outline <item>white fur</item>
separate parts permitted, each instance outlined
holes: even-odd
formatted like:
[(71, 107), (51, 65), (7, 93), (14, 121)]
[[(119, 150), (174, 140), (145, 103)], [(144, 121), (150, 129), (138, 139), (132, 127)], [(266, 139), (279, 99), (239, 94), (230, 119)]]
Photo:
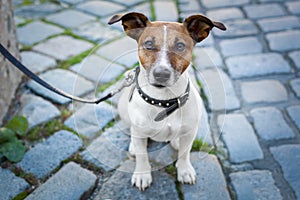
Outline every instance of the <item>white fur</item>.
[[(147, 149), (147, 138), (157, 141), (171, 141), (171, 144), (178, 149), (178, 160), (176, 164), (178, 172), (178, 180), (183, 183), (188, 183), (192, 184), (195, 182), (196, 174), (190, 162), (190, 152), (192, 144), (197, 132), (198, 126), (202, 113), (202, 101), (197, 91), (191, 82), (190, 85), (190, 90), (189, 99), (184, 106), (177, 110), (165, 119), (159, 122), (155, 122), (154, 119), (158, 113), (164, 109), (149, 104), (142, 99), (136, 90), (134, 91), (131, 102), (128, 102), (128, 97), (130, 88), (126, 88), (119, 101), (118, 107), (121, 118), (131, 125), (131, 136), (130, 153), (136, 155), (136, 166), (135, 171), (132, 177), (132, 184), (142, 190), (150, 186), (152, 180), (151, 173), (151, 169), (148, 158)], [(179, 78), (173, 86), (164, 88), (156, 88), (148, 83), (147, 74), (146, 70), (141, 65), (141, 70), (138, 79), (141, 87), (145, 93), (156, 99), (168, 99), (177, 97), (184, 93), (189, 79), (187, 69)]]

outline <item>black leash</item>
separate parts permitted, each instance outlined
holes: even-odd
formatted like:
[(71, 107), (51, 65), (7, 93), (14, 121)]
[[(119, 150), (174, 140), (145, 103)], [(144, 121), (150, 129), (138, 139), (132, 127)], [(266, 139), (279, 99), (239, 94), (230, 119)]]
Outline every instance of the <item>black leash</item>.
[(110, 92), (110, 93), (103, 97), (96, 100), (89, 100), (74, 96), (59, 89), (46, 82), (40, 78), (31, 71), (19, 61), (1, 44), (0, 45), (0, 51), (3, 56), (7, 59), (16, 67), (30, 78), (41, 85), (42, 86), (53, 92), (57, 94), (65, 97), (72, 100), (84, 103), (88, 103), (93, 104), (91, 103), (97, 104), (110, 98), (120, 91), (125, 87), (129, 86), (130, 85), (134, 82), (134, 77), (132, 77), (132, 74), (128, 74), (127, 78), (126, 76), (121, 86), (117, 89)]

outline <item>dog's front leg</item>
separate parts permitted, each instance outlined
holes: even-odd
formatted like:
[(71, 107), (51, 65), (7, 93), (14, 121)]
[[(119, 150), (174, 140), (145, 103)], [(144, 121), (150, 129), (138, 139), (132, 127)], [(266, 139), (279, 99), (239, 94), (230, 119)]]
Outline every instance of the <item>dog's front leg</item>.
[(181, 136), (180, 135), (179, 142), (178, 161), (176, 162), (177, 172), (177, 177), (179, 182), (184, 183), (194, 184), (196, 180), (196, 174), (194, 169), (190, 161), (190, 152), (196, 134), (196, 130), (193, 130), (188, 132)]
[(136, 167), (131, 180), (132, 184), (139, 188), (140, 190), (144, 190), (151, 185), (152, 181), (151, 170), (151, 165), (150, 167), (147, 151), (147, 138), (141, 138), (135, 137), (132, 129), (131, 128), (132, 133), (131, 138), (131, 146), (132, 144), (134, 148), (134, 152), (136, 159)]

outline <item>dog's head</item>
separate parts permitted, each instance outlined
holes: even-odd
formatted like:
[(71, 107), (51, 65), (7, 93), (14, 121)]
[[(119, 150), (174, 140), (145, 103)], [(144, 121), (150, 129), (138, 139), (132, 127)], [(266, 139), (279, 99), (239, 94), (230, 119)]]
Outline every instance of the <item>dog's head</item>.
[(171, 22), (152, 22), (143, 14), (135, 12), (131, 12), (124, 15), (116, 15), (111, 18), (108, 23), (111, 24), (121, 21), (126, 34), (138, 42), (138, 52), (141, 65), (146, 69), (148, 80), (150, 84), (159, 87), (171, 86), (177, 81), (179, 77), (187, 68), (189, 66), (192, 59), (192, 51), (195, 44), (206, 38), (213, 27), (216, 27), (222, 30), (226, 30), (226, 27), (222, 23), (213, 21), (201, 15), (193, 15), (187, 18), (183, 23)]

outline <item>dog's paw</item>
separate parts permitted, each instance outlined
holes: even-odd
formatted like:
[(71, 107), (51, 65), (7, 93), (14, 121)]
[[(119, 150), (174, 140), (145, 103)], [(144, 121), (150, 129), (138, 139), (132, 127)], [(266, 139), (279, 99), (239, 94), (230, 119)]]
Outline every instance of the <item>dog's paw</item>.
[(134, 172), (134, 173), (131, 180), (132, 186), (135, 186), (140, 189), (139, 190), (143, 191), (148, 187), (151, 185), (152, 181), (152, 179), (151, 172), (140, 173), (138, 172)]
[(196, 173), (193, 167), (190, 163), (181, 164), (177, 163), (177, 178), (179, 182), (183, 184), (186, 183), (191, 184), (195, 184), (196, 180)]

